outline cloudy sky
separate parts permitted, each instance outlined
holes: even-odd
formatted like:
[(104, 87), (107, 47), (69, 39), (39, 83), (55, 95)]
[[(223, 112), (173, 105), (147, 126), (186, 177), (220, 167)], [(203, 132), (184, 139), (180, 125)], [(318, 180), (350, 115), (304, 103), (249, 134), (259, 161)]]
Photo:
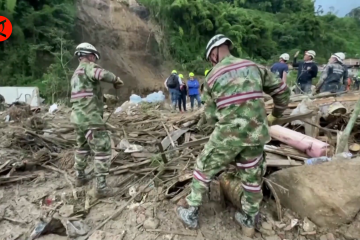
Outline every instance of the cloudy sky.
[(335, 13), (336, 11), (338, 16), (342, 17), (352, 10), (353, 8), (358, 7), (360, 6), (360, 0), (315, 0), (315, 9), (317, 9), (318, 5), (321, 5), (325, 13), (329, 11), (330, 7), (335, 7)]

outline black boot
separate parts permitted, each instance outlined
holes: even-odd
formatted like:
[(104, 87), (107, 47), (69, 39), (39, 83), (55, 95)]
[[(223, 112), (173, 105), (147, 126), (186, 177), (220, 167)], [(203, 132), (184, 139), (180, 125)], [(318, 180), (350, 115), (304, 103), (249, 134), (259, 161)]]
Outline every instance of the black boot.
[(254, 237), (255, 233), (255, 229), (257, 225), (258, 223), (259, 225), (260, 219), (259, 221), (260, 216), (259, 214), (254, 217), (252, 217), (244, 213), (236, 212), (235, 215), (235, 220), (241, 225), (243, 234), (247, 237), (251, 237), (250, 238)]
[(76, 187), (80, 187), (85, 185), (91, 180), (91, 176), (87, 175), (86, 174), (84, 170), (77, 170), (76, 173), (76, 180), (75, 185)]
[(117, 188), (111, 188), (107, 186), (106, 177), (107, 176), (98, 176), (96, 179), (96, 187), (94, 195), (95, 198), (99, 199), (103, 198), (112, 197), (116, 195), (117, 192), (118, 194), (119, 189)]
[(186, 227), (190, 229), (194, 229), (198, 228), (199, 224), (198, 223), (198, 212), (199, 208), (197, 207), (190, 206), (189, 208), (185, 208), (181, 206), (178, 206), (176, 210), (178, 215), (185, 226)]

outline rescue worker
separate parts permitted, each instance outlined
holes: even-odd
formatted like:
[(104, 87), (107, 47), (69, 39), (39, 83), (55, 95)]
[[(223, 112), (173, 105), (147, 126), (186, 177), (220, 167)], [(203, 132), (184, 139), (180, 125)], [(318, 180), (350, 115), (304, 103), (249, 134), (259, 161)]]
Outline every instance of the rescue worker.
[(165, 80), (164, 85), (168, 91), (169, 91), (172, 105), (172, 110), (175, 110), (180, 96), (180, 87), (182, 83), (182, 79), (178, 75), (176, 70), (174, 70), (170, 73), (172, 74)]
[(309, 50), (305, 52), (304, 57), (304, 61), (297, 62), (297, 57), (299, 53), (299, 50), (294, 56), (294, 58), (292, 66), (298, 68), (297, 83), (296, 81), (297, 86), (295, 89), (296, 94), (303, 93), (307, 94), (311, 93), (312, 80), (317, 76), (318, 72), (318, 68), (316, 64), (313, 60), (314, 59), (316, 55), (315, 51), (311, 50)]
[(112, 83), (115, 89), (119, 89), (123, 85), (123, 81), (118, 77), (96, 64), (96, 61), (100, 59), (100, 55), (94, 46), (88, 43), (82, 43), (76, 47), (75, 55), (80, 62), (71, 79), (71, 95), (72, 111), (70, 120), (75, 126), (77, 146), (75, 153), (76, 186), (82, 186), (92, 179), (84, 173), (87, 165), (87, 160), (90, 156), (90, 151), (94, 152), (94, 168), (96, 179), (96, 187), (93, 191), (96, 198), (100, 198), (112, 196), (116, 190), (107, 186), (106, 178), (109, 173), (110, 162), (111, 158), (111, 142), (109, 134), (105, 129), (105, 124), (102, 117), (103, 111), (103, 97), (100, 84), (102, 82)]
[[(202, 97), (205, 102), (204, 112), (208, 123), (214, 124), (215, 128), (201, 153), (196, 160), (190, 194), (186, 198), (187, 206), (177, 206), (177, 214), (185, 225), (190, 228), (198, 228), (198, 212), (202, 202), (202, 195), (208, 190), (210, 181), (230, 163), (235, 162), (242, 180), (243, 194), (241, 199), (242, 211), (235, 214), (235, 219), (242, 227), (244, 235), (250, 237), (254, 236), (256, 220), (259, 213), (259, 207), (263, 197), (262, 192), (262, 179), (266, 169), (264, 154), (264, 146), (270, 139), (268, 124), (271, 125), (274, 120), (282, 115), (289, 101), (290, 91), (285, 83), (276, 77), (269, 71), (248, 60), (236, 58), (229, 53), (233, 45), (231, 40), (222, 34), (218, 34), (209, 40), (206, 49), (206, 59), (210, 61), (214, 67), (207, 75), (204, 84), (204, 91)], [(267, 117), (263, 97), (263, 91), (273, 97), (275, 106), (272, 113)]]
[(321, 75), (317, 85), (316, 86), (316, 92), (328, 92), (335, 93), (344, 90), (342, 86), (346, 86), (347, 82), (348, 74), (348, 70), (347, 66), (343, 65), (343, 61), (345, 58), (345, 54), (341, 52), (339, 52), (331, 55), (329, 61)]
[(288, 67), (287, 62), (288, 61), (290, 57), (289, 54), (285, 53), (283, 53), (279, 58), (279, 62), (275, 63), (271, 68), (271, 72), (272, 72), (277, 75), (277, 77), (281, 79), (286, 83), (287, 75), (288, 71)]

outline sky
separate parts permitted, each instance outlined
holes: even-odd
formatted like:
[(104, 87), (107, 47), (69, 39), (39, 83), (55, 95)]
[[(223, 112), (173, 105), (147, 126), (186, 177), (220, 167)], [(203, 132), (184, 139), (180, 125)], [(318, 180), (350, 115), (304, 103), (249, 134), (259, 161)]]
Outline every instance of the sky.
[(324, 11), (324, 13), (327, 13), (329, 11), (330, 7), (334, 7), (335, 9), (335, 11), (339, 17), (343, 17), (344, 16), (352, 10), (353, 8), (360, 7), (360, 0), (315, 0), (315, 9), (317, 9), (318, 5), (321, 5)]

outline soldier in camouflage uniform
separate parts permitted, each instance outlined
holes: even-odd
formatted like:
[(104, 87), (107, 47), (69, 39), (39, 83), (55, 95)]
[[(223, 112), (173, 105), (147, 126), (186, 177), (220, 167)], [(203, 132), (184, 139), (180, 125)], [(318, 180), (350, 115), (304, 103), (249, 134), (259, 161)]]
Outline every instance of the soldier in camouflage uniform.
[(337, 53), (335, 53), (330, 56), (329, 62), (326, 66), (320, 77), (320, 78), (316, 86), (316, 92), (330, 92), (334, 93), (342, 91), (344, 91), (347, 84), (348, 74), (348, 69), (346, 65), (343, 65), (343, 61), (345, 58), (345, 54), (341, 52)]
[[(264, 146), (270, 139), (268, 125), (281, 116), (289, 101), (290, 91), (286, 84), (269, 71), (248, 60), (240, 59), (231, 55), (229, 51), (233, 45), (231, 40), (220, 33), (213, 37), (209, 42), (206, 48), (206, 57), (214, 66), (206, 76), (203, 97), (205, 104), (205, 113), (207, 122), (215, 124), (215, 128), (203, 150), (196, 161), (191, 188), (191, 192), (187, 197), (188, 207), (182, 206), (177, 208), (178, 216), (188, 228), (198, 228), (198, 209), (202, 202), (202, 196), (208, 189), (209, 184), (213, 177), (226, 168), (231, 162), (235, 162), (242, 180), (243, 194), (241, 199), (242, 207), (242, 212), (237, 212), (235, 216), (236, 221), (242, 226), (243, 233), (250, 238), (254, 235), (256, 219), (259, 212), (259, 206), (262, 200), (262, 178), (266, 170), (264, 155)], [(263, 98), (263, 91), (273, 97), (275, 107), (272, 113), (267, 118)]]
[(94, 154), (94, 167), (96, 178), (96, 182), (95, 197), (99, 198), (112, 196), (115, 190), (107, 187), (106, 178), (109, 172), (111, 156), (111, 141), (109, 133), (106, 131), (104, 122), (102, 117), (103, 113), (103, 97), (100, 85), (101, 81), (113, 84), (115, 89), (120, 88), (123, 84), (122, 80), (110, 72), (102, 68), (95, 63), (101, 57), (95, 47), (88, 43), (83, 43), (77, 46), (75, 53), (80, 62), (71, 79), (71, 85), (72, 89), (71, 93), (72, 111), (70, 120), (75, 126), (77, 138), (77, 148), (75, 154), (75, 163), (74, 167), (76, 171), (77, 177), (76, 185), (81, 186), (87, 183), (91, 178), (85, 174), (85, 169), (87, 165), (87, 161), (91, 150)]

